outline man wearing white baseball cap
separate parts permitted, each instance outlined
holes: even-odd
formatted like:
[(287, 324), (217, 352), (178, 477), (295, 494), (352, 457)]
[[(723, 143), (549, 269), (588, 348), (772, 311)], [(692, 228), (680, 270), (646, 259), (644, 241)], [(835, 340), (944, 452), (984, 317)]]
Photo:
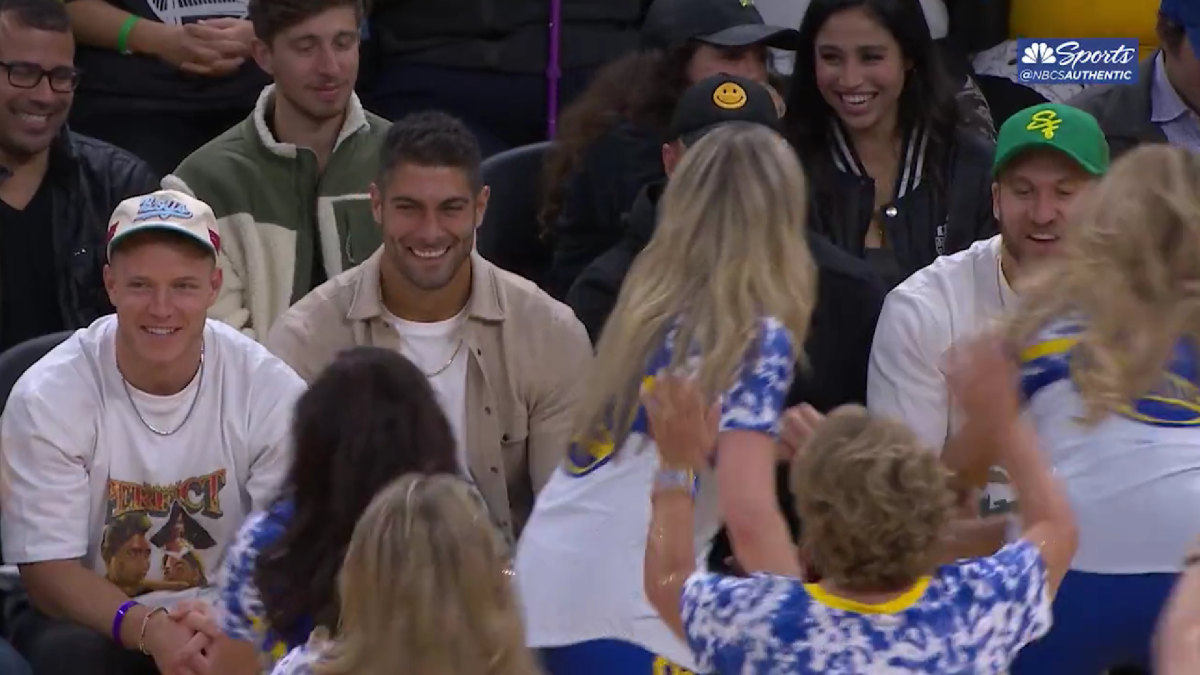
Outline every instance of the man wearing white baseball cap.
[(180, 658), (202, 659), (211, 639), (194, 629), (193, 617), (165, 612), (184, 599), (206, 601), (215, 568), (246, 515), (271, 501), (289, 466), (289, 428), (294, 403), (306, 385), (288, 366), (239, 331), (205, 317), (223, 282), (215, 260), (221, 244), (213, 211), (205, 204), (179, 192), (163, 191), (121, 202), (110, 221), (104, 282), (115, 312), (80, 330), (31, 367), (16, 384), (0, 420), (0, 523), (5, 561), (18, 564), (31, 603), (17, 619), (30, 625), (19, 646), (38, 673), (68, 672), (49, 660), (68, 659), (73, 673), (178, 672)]

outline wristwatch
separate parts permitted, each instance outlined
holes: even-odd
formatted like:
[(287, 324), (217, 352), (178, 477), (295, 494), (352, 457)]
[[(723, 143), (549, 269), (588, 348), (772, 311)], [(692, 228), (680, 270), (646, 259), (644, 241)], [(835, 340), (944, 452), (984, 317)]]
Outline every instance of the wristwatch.
[(692, 470), (663, 467), (655, 473), (653, 488), (654, 492), (673, 491), (682, 491), (694, 498), (698, 489), (698, 478)]

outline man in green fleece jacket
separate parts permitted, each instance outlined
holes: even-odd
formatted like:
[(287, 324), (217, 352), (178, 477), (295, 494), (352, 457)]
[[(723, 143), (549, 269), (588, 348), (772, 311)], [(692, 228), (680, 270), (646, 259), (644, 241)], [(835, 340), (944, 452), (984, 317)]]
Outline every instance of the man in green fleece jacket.
[(257, 35), (251, 52), (258, 63), (275, 81), (262, 92), (251, 116), (188, 156), (163, 182), (163, 187), (190, 193), (210, 205), (217, 216), (223, 248), (219, 263), (224, 272), (224, 285), (210, 315), (262, 341), (275, 320), (294, 302), (327, 279), (366, 260), (382, 242), (372, 215), (368, 189), (374, 177), (379, 150), (390, 123), (364, 110), (354, 91), (358, 70), (361, 13), (358, 0), (251, 0), (248, 14)]

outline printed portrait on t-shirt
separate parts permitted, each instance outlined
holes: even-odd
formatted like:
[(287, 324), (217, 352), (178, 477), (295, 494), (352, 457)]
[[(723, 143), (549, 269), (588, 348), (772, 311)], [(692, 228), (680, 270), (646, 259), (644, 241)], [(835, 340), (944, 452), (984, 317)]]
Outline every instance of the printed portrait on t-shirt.
[(145, 579), (149, 571), (151, 548), (146, 536), (152, 525), (150, 518), (144, 512), (130, 512), (109, 519), (101, 542), (101, 557), (106, 567), (105, 578), (128, 595), (133, 596), (143, 592)]
[(203, 564), (194, 551), (212, 548), (217, 543), (206, 530), (176, 502), (172, 507), (166, 523), (150, 538), (150, 543), (162, 552), (161, 565), (164, 580), (170, 582), (187, 582), (189, 586), (207, 586)]
[(226, 471), (222, 469), (207, 475), (185, 479), (169, 485), (157, 485), (109, 479), (106, 521), (101, 548), (106, 577), (130, 596), (156, 591), (177, 591), (208, 585), (207, 570), (218, 561), (206, 559), (210, 552), (218, 552), (217, 541), (208, 531), (223, 515), (219, 494), (226, 484)]

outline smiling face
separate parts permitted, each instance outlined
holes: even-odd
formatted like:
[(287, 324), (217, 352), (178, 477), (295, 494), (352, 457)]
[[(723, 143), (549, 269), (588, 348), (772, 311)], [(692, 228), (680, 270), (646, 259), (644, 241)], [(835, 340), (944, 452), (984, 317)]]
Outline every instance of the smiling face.
[(73, 98), (73, 92), (62, 93), (52, 90), (48, 79), (44, 76), (34, 88), (15, 87), (11, 82), (22, 78), (21, 72), (44, 71), (64, 72), (73, 70), (74, 42), (70, 33), (38, 30), (22, 26), (10, 12), (0, 13), (0, 60), (11, 67), (0, 66), (0, 154), (9, 155), (20, 161), (45, 151), (65, 123)]
[(1061, 241), (1064, 226), (1071, 208), (1096, 179), (1063, 153), (1049, 149), (1034, 149), (1021, 154), (1008, 162), (992, 186), (994, 214), (999, 223), (1006, 252), (1018, 263), (1034, 262), (1058, 255), (1061, 251)]
[(161, 369), (177, 370), (201, 344), (208, 309), (215, 300), (223, 278), (211, 252), (203, 249), (200, 244), (183, 239), (184, 235), (147, 231), (129, 234), (114, 250), (109, 264), (104, 268), (104, 281), (111, 302), (116, 310), (119, 338), (137, 363), (123, 364), (123, 368), (150, 370)]
[(728, 110), (733, 110), (741, 108), (747, 103), (747, 95), (743, 88), (736, 83), (728, 82), (721, 85), (713, 94), (713, 102), (717, 107)]
[(474, 246), (475, 229), (482, 220), (489, 194), (486, 186), (475, 192), (466, 171), (457, 167), (424, 166), (402, 162), (389, 173), (383, 185), (371, 187), (372, 206), (376, 220), (382, 227), (386, 260), (410, 286), (421, 291), (436, 291), (445, 287), (461, 274), (469, 274), (469, 258)]
[(278, 95), (287, 101), (297, 112), (314, 121), (319, 122), (336, 118), (344, 113), (354, 89), (358, 73), (360, 37), (357, 14), (353, 6), (337, 6), (329, 9), (282, 31), (268, 45), (256, 40), (253, 54), (259, 65), (274, 78)]
[(815, 43), (815, 80), (821, 95), (848, 129), (860, 131), (874, 128), (881, 124), (894, 125), (898, 115), (899, 99), (905, 83), (905, 71), (909, 66), (895, 37), (864, 8), (854, 8), (832, 15), (818, 31)]

